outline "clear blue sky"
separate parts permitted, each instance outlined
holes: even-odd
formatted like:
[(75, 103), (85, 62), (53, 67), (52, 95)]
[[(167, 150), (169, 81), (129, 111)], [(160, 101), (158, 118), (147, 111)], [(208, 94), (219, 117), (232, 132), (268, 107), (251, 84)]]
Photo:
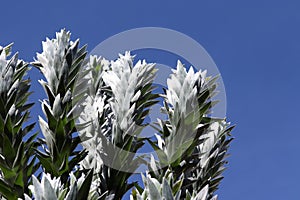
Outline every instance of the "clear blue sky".
[[(232, 144), (230, 162), (219, 192), (219, 200), (291, 200), (300, 199), (299, 189), (300, 171), (300, 133), (299, 129), (300, 97), (300, 4), (298, 0), (288, 0), (284, 1), (272, 0), (254, 0), (250, 1), (230, 0), (221, 1), (217, 0), (172, 1), (164, 0), (139, 1), (135, 0), (116, 1), (112, 0), (102, 1), (44, 1), (30, 0), (28, 1), (11, 1), (1, 2), (0, 42), (2, 46), (11, 42), (15, 43), (13, 50), (18, 51), (24, 60), (31, 61), (37, 51), (41, 51), (41, 42), (46, 36), (53, 37), (55, 32), (65, 27), (72, 32), (72, 38), (81, 38), (81, 44), (89, 43), (89, 51), (106, 38), (122, 31), (133, 28), (148, 26), (164, 27), (176, 30), (186, 34), (202, 44), (215, 61), (222, 75), (227, 91), (227, 118), (237, 126), (233, 133), (236, 139)], [(40, 87), (36, 81), (42, 77), (33, 69), (30, 76), (33, 82), (32, 90), (40, 91)], [(30, 99), (36, 99), (44, 96), (42, 92), (36, 92)], [(37, 104), (33, 113), (33, 120), (37, 119), (35, 111), (40, 109)]]

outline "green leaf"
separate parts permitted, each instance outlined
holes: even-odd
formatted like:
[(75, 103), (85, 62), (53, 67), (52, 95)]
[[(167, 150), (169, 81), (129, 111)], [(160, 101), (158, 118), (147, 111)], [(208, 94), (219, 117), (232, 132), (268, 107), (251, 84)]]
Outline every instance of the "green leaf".
[(3, 174), (5, 179), (9, 180), (13, 178), (17, 175), (17, 171), (15, 169), (9, 168), (3, 163), (0, 163), (0, 167), (1, 171)]
[(0, 180), (0, 192), (3, 196), (4, 195), (5, 198), (11, 200), (9, 199), (13, 200), (17, 200), (18, 197), (17, 197), (15, 192), (1, 179)]
[(13, 167), (12, 165), (13, 168), (17, 166), (22, 166), (24, 163), (21, 162), (23, 157), (24, 149), (24, 143), (20, 143), (20, 145), (19, 145), (15, 159), (13, 163)]
[(179, 192), (182, 186), (183, 180), (184, 179), (182, 179), (178, 180), (173, 186), (172, 189), (173, 195), (174, 195)]
[(86, 175), (85, 179), (80, 188), (78, 191), (78, 195), (77, 198), (80, 199), (85, 199), (88, 195), (90, 190), (91, 182), (92, 184), (93, 173), (93, 169), (89, 171), (87, 177)]

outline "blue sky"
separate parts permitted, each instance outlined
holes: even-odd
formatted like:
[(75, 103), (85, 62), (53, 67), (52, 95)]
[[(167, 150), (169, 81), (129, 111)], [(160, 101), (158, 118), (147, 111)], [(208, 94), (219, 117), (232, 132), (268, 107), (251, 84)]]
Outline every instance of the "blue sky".
[[(219, 199), (223, 200), (300, 199), (299, 188), (300, 173), (299, 171), (300, 133), (298, 128), (300, 108), (300, 94), (299, 90), (300, 82), (300, 2), (296, 0), (292, 1), (264, 0), (242, 1), (238, 0), (182, 1), (155, 0), (147, 1), (128, 0), (124, 1), (41, 1), (34, 0), (30, 1), (11, 1), (1, 2), (0, 42), (2, 46), (11, 42), (15, 43), (13, 50), (20, 52), (20, 57), (30, 62), (37, 51), (41, 52), (41, 42), (46, 36), (53, 37), (55, 32), (64, 27), (72, 32), (73, 39), (79, 37), (82, 44), (88, 43), (90, 51), (100, 42), (113, 35), (129, 29), (148, 26), (164, 27), (179, 31), (191, 37), (200, 43), (207, 51), (216, 63), (223, 78), (227, 93), (227, 116), (230, 121), (237, 126), (233, 133), (235, 140), (232, 144), (230, 162), (219, 192)], [(41, 91), (37, 81), (42, 76), (33, 69), (30, 75), (33, 80), (33, 91)], [(30, 99), (35, 99), (44, 97), (43, 93), (37, 92)], [(37, 119), (36, 113), (32, 112), (33, 120)], [(37, 104), (34, 111), (40, 109)]]

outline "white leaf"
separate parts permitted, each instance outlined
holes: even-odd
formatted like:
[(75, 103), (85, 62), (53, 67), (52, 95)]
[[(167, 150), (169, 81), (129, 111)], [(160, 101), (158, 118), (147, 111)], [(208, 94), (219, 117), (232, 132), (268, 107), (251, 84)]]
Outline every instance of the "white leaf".
[(58, 94), (55, 98), (53, 105), (53, 109), (52, 110), (54, 117), (58, 118), (62, 113), (62, 109), (61, 104), (60, 94)]
[(30, 185), (29, 188), (31, 191), (36, 200), (43, 200), (42, 197), (43, 193), (43, 189), (40, 183), (37, 178), (33, 175), (32, 178), (33, 185)]
[(131, 102), (133, 102), (137, 101), (141, 94), (141, 92), (139, 89), (138, 92), (132, 97)]
[(42, 183), (43, 187), (43, 195), (44, 199), (51, 200), (57, 200), (57, 195), (56, 197), (55, 191), (52, 186), (47, 176), (43, 176), (41, 183)]
[(157, 200), (162, 199), (161, 195), (160, 194), (160, 187), (159, 189), (160, 185), (159, 182), (155, 179), (150, 177), (150, 174), (147, 178), (147, 186), (149, 190), (149, 195), (151, 200)]
[(174, 200), (172, 192), (172, 188), (171, 190), (170, 186), (165, 178), (163, 178), (162, 191), (162, 197), (163, 197), (167, 200)]
[(194, 200), (207, 200), (208, 191), (209, 187), (207, 184), (196, 196), (196, 197), (192, 199)]

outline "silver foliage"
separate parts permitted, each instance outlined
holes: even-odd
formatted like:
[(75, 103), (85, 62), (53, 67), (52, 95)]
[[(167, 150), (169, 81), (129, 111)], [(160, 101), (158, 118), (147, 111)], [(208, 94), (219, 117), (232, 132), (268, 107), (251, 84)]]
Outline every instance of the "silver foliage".
[[(82, 175), (78, 180), (73, 173), (70, 173), (70, 186), (66, 186), (62, 184), (60, 178), (55, 178), (57, 177), (52, 178), (50, 174), (44, 173), (43, 172), (41, 181), (39, 181), (33, 174), (32, 178), (33, 184), (28, 187), (31, 191), (35, 200), (46, 200), (44, 199), (51, 200), (76, 200), (78, 195), (77, 193), (80, 189), (82, 186), (85, 179), (85, 175)], [(96, 199), (91, 194), (86, 198), (89, 199)], [(28, 195), (24, 195), (26, 200), (31, 199)]]
[[(88, 60), (84, 60), (86, 54), (85, 47), (77, 49), (79, 41), (70, 42), (70, 32), (63, 30), (57, 34), (55, 39), (48, 39), (42, 44), (43, 52), (37, 54), (37, 58), (34, 64), (39, 67), (46, 79), (40, 81), (48, 96), (49, 100), (42, 100), (42, 108), (47, 119), (39, 118), (40, 127), (45, 138), (43, 142), (44, 152), (40, 153), (39, 158), (43, 160), (45, 166), (50, 166), (47, 172), (58, 166), (54, 171), (55, 175), (44, 173), (40, 182), (36, 177), (32, 175), (32, 183), (29, 187), (35, 200), (48, 199), (52, 200), (61, 199), (75, 199), (84, 183), (86, 177), (84, 173), (78, 180), (72, 172), (73, 168), (81, 172), (93, 168), (91, 180), (88, 190), (88, 199), (120, 199), (127, 191), (135, 186), (131, 194), (131, 200), (156, 200), (160, 199), (171, 200), (217, 200), (215, 193), (222, 178), (222, 173), (225, 169), (227, 151), (231, 140), (230, 136), (231, 126), (225, 119), (212, 119), (209, 114), (215, 102), (211, 101), (216, 89), (215, 79), (206, 75), (206, 71), (195, 72), (191, 66), (188, 71), (179, 60), (176, 69), (172, 70), (165, 93), (160, 95), (165, 100), (161, 111), (168, 116), (166, 120), (158, 119), (156, 130), (156, 141), (149, 141), (150, 145), (155, 149), (158, 155), (158, 160), (150, 157), (149, 170), (146, 174), (142, 175), (144, 187), (127, 181), (132, 174), (121, 170), (122, 167), (131, 167), (138, 163), (146, 163), (147, 159), (141, 161), (131, 156), (127, 152), (136, 153), (146, 141), (137, 137), (145, 125), (144, 120), (153, 104), (157, 103), (158, 94), (153, 94), (153, 80), (157, 71), (155, 64), (144, 61), (139, 61), (134, 64), (134, 56), (127, 52), (114, 61), (109, 61), (102, 57), (90, 56)], [(4, 68), (7, 64), (6, 57), (9, 51), (3, 51), (0, 55), (0, 92), (10, 90), (19, 86), (17, 80), (11, 88), (6, 87), (13, 82), (11, 76), (12, 68)], [(61, 161), (69, 159), (73, 154), (72, 142), (74, 146), (80, 143), (84, 148), (73, 167), (64, 171), (60, 171), (64, 163), (53, 163), (53, 160)], [(80, 131), (79, 135), (82, 141), (76, 138), (70, 142), (68, 135), (74, 134), (76, 120), (85, 125)], [(105, 164), (105, 158), (115, 161), (121, 166), (119, 170)], [(109, 142), (122, 151), (116, 153), (112, 151), (104, 152)], [(72, 81), (79, 78), (78, 91), (80, 95), (76, 95), (76, 87)], [(17, 111), (13, 104), (7, 114), (12, 115)], [(69, 149), (70, 153), (61, 158), (64, 149)], [(70, 103), (79, 96), (83, 96), (74, 104)], [(86, 67), (82, 71), (77, 71), (81, 65)], [(110, 159), (115, 157), (115, 153), (119, 156), (117, 160)], [(65, 131), (67, 124), (71, 130)], [(31, 198), (25, 194), (26, 200)], [(73, 117), (79, 113), (79, 118)], [(55, 146), (60, 143), (59, 148)], [(74, 75), (80, 73), (84, 75)]]

